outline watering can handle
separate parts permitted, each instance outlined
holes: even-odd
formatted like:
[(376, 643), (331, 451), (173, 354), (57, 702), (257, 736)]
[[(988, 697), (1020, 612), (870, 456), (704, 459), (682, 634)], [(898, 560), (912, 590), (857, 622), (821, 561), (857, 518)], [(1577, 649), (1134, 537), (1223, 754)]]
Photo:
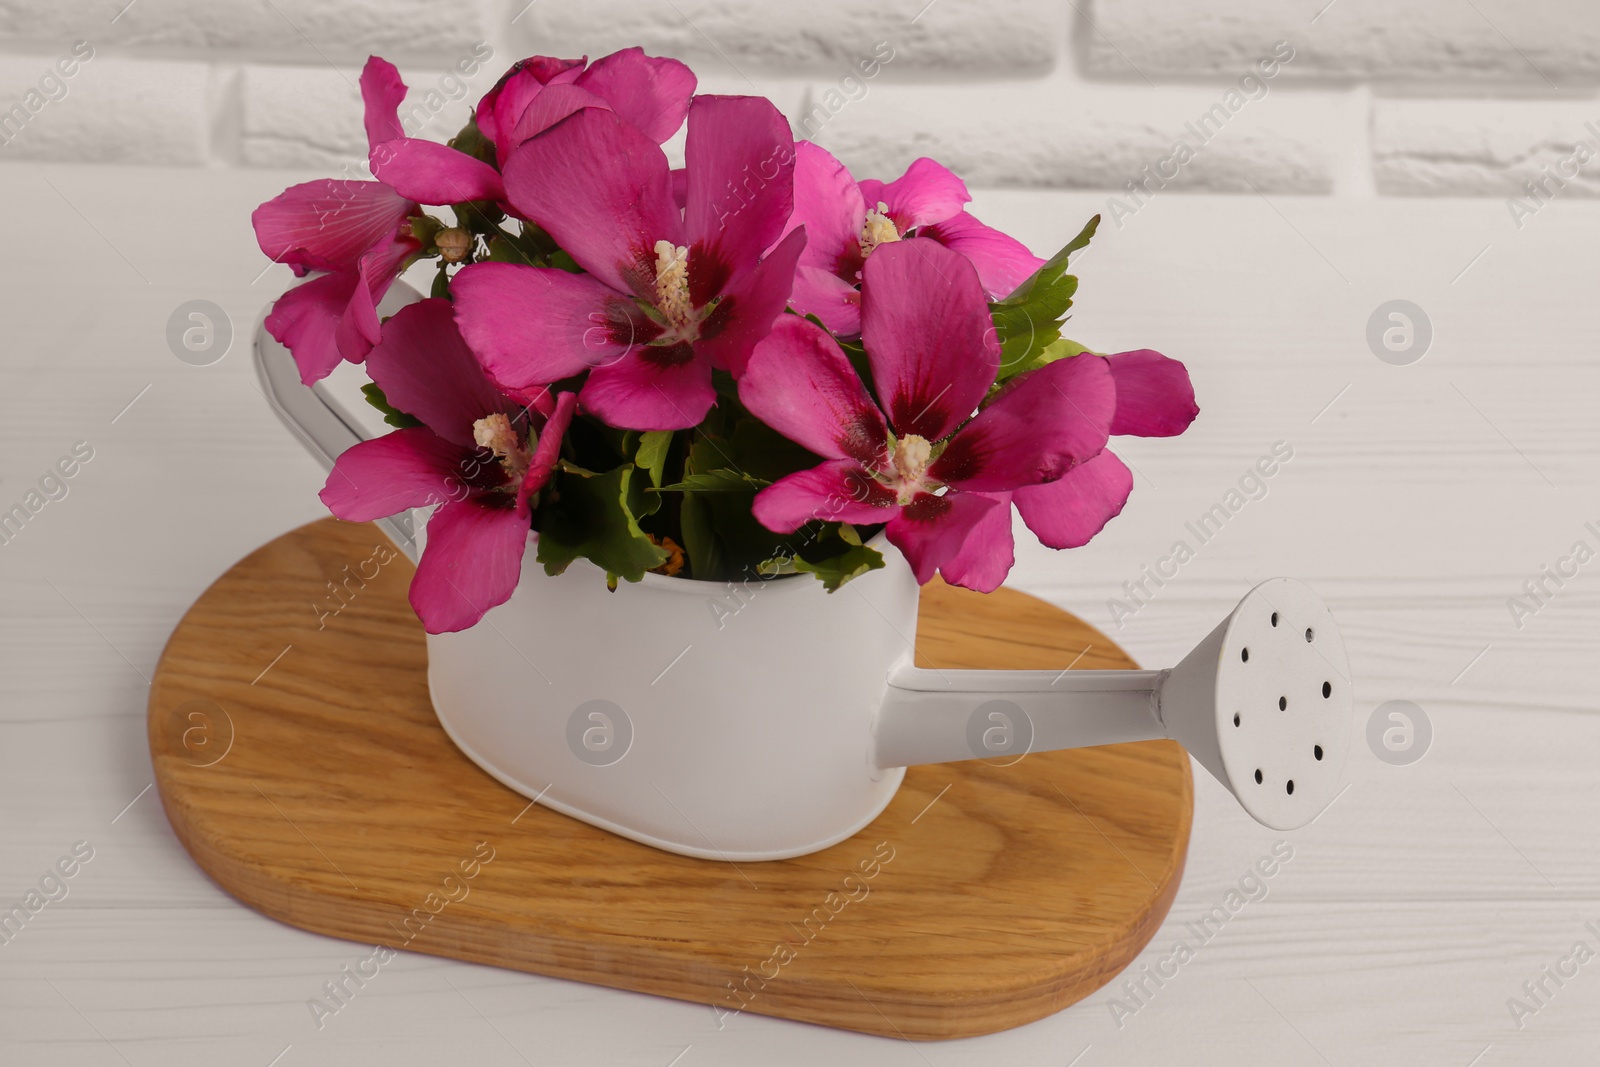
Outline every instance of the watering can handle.
[[(338, 456), (349, 448), (370, 438), (359, 423), (342, 410), (324, 381), (308, 387), (303, 384), (292, 354), (266, 330), (263, 319), (255, 331), (253, 346), (253, 363), (262, 392), (277, 415), (326, 471), (331, 471)], [(376, 523), (414, 564), (419, 557), (411, 511), (406, 511), (390, 517), (378, 519)], [(402, 282), (392, 289), (402, 289)]]

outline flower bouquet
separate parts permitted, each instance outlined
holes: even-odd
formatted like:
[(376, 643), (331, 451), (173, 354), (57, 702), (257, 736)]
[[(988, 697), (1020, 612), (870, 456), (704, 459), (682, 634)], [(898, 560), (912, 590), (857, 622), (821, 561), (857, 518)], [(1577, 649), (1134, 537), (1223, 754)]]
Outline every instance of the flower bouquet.
[[(394, 429), (341, 455), (320, 496), (338, 517), (359, 522), (433, 506), (410, 600), (430, 634), (464, 630), (515, 592), (532, 531), (538, 563), (552, 576), (587, 558), (615, 585), (654, 573), (711, 581), (752, 581), (809, 572), (829, 591), (885, 564), (885, 542), (904, 556), (919, 583), (934, 577), (984, 592), (999, 587), (1013, 563), (1012, 506), (1042, 542), (1056, 549), (1083, 546), (1125, 505), (1133, 478), (1107, 446), (1110, 435), (1169, 436), (1183, 432), (1198, 412), (1184, 365), (1148, 349), (1101, 355), (1060, 335), (1077, 287), (1067, 259), (1092, 239), (1098, 217), (1048, 261), (964, 211), (970, 198), (960, 177), (925, 157), (894, 181), (859, 180), (820, 146), (794, 139), (785, 117), (764, 97), (695, 95), (696, 78), (683, 63), (629, 48), (593, 62), (533, 57), (511, 67), (448, 144), (407, 137), (397, 112), (407, 90), (393, 65), (374, 56), (360, 77), (373, 181), (316, 180), (291, 187), (252, 216), (262, 252), (308, 279), (278, 299), (265, 326), (291, 353), (308, 386), (345, 361), (366, 364), (368, 397)], [(438, 262), (430, 296), (381, 321), (377, 304), (403, 271), (424, 258)], [(672, 168), (661, 145), (687, 124), (683, 168)]]

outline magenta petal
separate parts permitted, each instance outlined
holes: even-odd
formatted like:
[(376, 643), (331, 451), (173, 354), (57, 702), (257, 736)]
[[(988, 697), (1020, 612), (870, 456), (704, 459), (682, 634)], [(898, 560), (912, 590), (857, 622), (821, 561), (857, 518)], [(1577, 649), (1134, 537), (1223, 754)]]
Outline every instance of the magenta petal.
[(803, 225), (807, 232), (807, 245), (799, 263), (852, 279), (861, 264), (859, 240), (867, 209), (858, 185), (843, 164), (819, 146), (804, 140), (795, 143), (794, 192), (794, 210), (786, 225), (785, 233)]
[(863, 271), (861, 329), (876, 389), (896, 434), (914, 434), (934, 442), (947, 436), (971, 414), (994, 381), (1001, 357), (990, 314), (975, 270), (962, 256), (926, 239), (912, 239), (879, 246), (868, 258)]
[(697, 83), (695, 75), (683, 63), (671, 58), (646, 56), (641, 48), (631, 47), (602, 57), (576, 78), (574, 83), (608, 102), (612, 109), (647, 137), (658, 143), (665, 141), (683, 124)]
[(1012, 497), (1022, 518), (1043, 544), (1056, 549), (1076, 548), (1086, 544), (1113, 518), (1121, 512), (1132, 490), (1133, 478), (1125, 464), (1112, 452), (1106, 450), (1051, 483), (1017, 489)]
[(380, 335), (375, 305), (396, 277), (405, 258), (418, 246), (410, 239), (390, 241), (360, 256), (357, 269), (346, 269), (321, 276), (290, 289), (279, 298), (264, 323), (269, 333), (291, 350), (303, 382), (308, 385), (326, 376), (342, 359), (360, 363)]
[(375, 146), (370, 155), (369, 163), (374, 174), (409, 200), (431, 205), (453, 204), (475, 200), (502, 200), (505, 194), (499, 173), (481, 160), (443, 144), (423, 139), (403, 138)]
[(969, 535), (988, 511), (998, 506), (996, 498), (969, 492), (952, 491), (940, 496), (920, 493), (889, 522), (886, 532), (889, 541), (904, 554), (919, 583), (927, 583), (940, 567), (958, 557)]
[(895, 494), (851, 460), (841, 458), (789, 475), (758, 492), (752, 505), (752, 515), (767, 529), (784, 534), (791, 533), (812, 520), (837, 521), (866, 525), (885, 522), (895, 514), (898, 506)]
[(532, 57), (517, 63), (477, 105), (476, 118), (481, 133), (496, 145), (497, 160), (502, 166), (515, 145), (510, 142), (513, 128), (530, 104), (544, 89), (547, 84), (568, 84), (582, 72), (584, 60), (565, 60), (546, 57)]
[(860, 334), (860, 292), (853, 284), (828, 271), (802, 265), (797, 268), (790, 305), (803, 315), (816, 315), (829, 330), (842, 338)]
[(618, 292), (631, 292), (653, 304), (656, 299), (655, 243), (663, 238), (681, 246), (682, 223), (671, 193), (670, 167), (660, 148), (611, 112), (588, 107), (513, 150), (505, 165), (504, 178), (509, 201), (525, 216), (544, 228), (579, 265)]
[(930, 478), (970, 490), (995, 492), (1052, 481), (1104, 449), (1116, 402), (1116, 389), (1102, 357), (1082, 355), (1056, 361), (1017, 378), (951, 439), (943, 454), (929, 467)]
[(429, 518), (427, 526), (427, 542), (410, 587), (410, 600), (427, 633), (456, 632), (474, 625), (490, 609), (509, 600), (518, 583), (530, 530), (528, 509), (491, 503), (478, 496), (440, 506)]
[(568, 83), (582, 74), (587, 62), (587, 56), (574, 60), (545, 56), (534, 56), (520, 61), (516, 65), (520, 70), (528, 72), (539, 82), (545, 84), (559, 84)]
[(696, 96), (689, 110), (685, 154), (687, 181), (684, 229), (690, 249), (689, 263), (691, 294), (698, 307), (720, 292), (725, 281), (753, 267), (761, 253), (778, 239), (793, 209), (794, 142), (787, 122), (771, 103), (762, 97)]
[(603, 98), (574, 84), (546, 85), (530, 102), (513, 124), (507, 139), (509, 152), (562, 120), (585, 108), (592, 107), (610, 111), (610, 106)]
[(742, 374), (754, 345), (767, 335), (775, 320), (784, 314), (795, 279), (795, 263), (805, 244), (806, 234), (803, 229), (792, 232), (752, 270), (736, 278), (715, 308), (701, 324), (701, 340), (695, 344), (697, 352), (711, 359), (714, 366), (727, 370), (737, 378)]
[(473, 423), (487, 415), (508, 410), (512, 406), (488, 378), (457, 330), (449, 300), (434, 297), (406, 306), (383, 324), (380, 341), (368, 355), (365, 369), (393, 407), (420, 420), (441, 437), (471, 450), (475, 445)]
[(334, 515), (347, 521), (362, 522), (393, 515), (407, 509), (445, 502), (465, 495), (467, 488), (460, 478), (464, 461), (470, 454), (424, 427), (410, 427), (355, 444), (340, 455), (318, 496)]
[(420, 247), (420, 243), (408, 237), (391, 241), (370, 250), (359, 258), (356, 283), (352, 289), (350, 301), (335, 333), (341, 356), (351, 362), (361, 362), (370, 350), (382, 337), (376, 307), (400, 273), (405, 260)]
[(408, 216), (417, 213), (417, 205), (381, 182), (324, 179), (291, 186), (283, 193), (259, 206), (251, 216), (261, 251), (276, 262), (314, 270), (335, 271), (355, 268), (362, 253), (394, 237)]
[(964, 255), (975, 267), (986, 294), (993, 299), (1001, 299), (1009, 295), (1044, 264), (1044, 260), (1034, 255), (1019, 241), (980, 222), (971, 215), (963, 211), (942, 222), (919, 230), (919, 236), (928, 237)]
[(653, 339), (659, 328), (643, 317), (634, 303), (594, 278), (555, 269), (503, 263), (478, 263), (459, 270), (451, 282), (456, 321), (466, 342), (488, 374), (505, 389), (521, 391), (555, 382), (593, 366), (616, 360), (634, 345)]
[(564, 435), (569, 427), (577, 404), (577, 394), (565, 391), (556, 399), (554, 408), (538, 433), (536, 445), (529, 466), (519, 490), (519, 499), (524, 499), (546, 486), (558, 462)]
[(1183, 363), (1151, 350), (1136, 350), (1105, 357), (1115, 382), (1117, 399), (1115, 416), (1110, 429), (1111, 434), (1150, 437), (1165, 437), (1181, 434), (1199, 413), (1188, 373)]
[(971, 198), (964, 182), (951, 171), (929, 158), (923, 157), (913, 162), (902, 177), (890, 183), (861, 182), (861, 192), (871, 210), (880, 202), (886, 203), (890, 217), (902, 234), (913, 228), (942, 222), (959, 213)]
[(888, 464), (888, 427), (848, 358), (825, 331), (799, 316), (785, 315), (775, 322), (768, 337), (757, 345), (738, 385), (740, 401), (762, 422), (819, 455), (832, 459), (849, 459), (870, 469), (881, 470)]
[(613, 427), (640, 430), (675, 430), (696, 426), (707, 414), (715, 399), (710, 361), (696, 357), (690, 345), (681, 343), (668, 346), (636, 346), (618, 360), (591, 370), (579, 396), (583, 406)]
[(511, 151), (510, 136), (516, 121), (536, 96), (543, 91), (544, 83), (533, 71), (523, 67), (516, 67), (502, 79), (500, 83), (482, 98), (476, 110), (476, 119), (480, 132), (496, 146), (498, 162), (503, 166)]
[(996, 494), (976, 494), (994, 499), (997, 506), (985, 511), (971, 527), (961, 549), (951, 558), (941, 563), (939, 570), (944, 579), (952, 584), (986, 593), (991, 592), (1002, 585), (1014, 563), (1014, 542), (1012, 530), (1011, 493)]
[(283, 293), (274, 304), (264, 323), (268, 333), (290, 350), (303, 382), (308, 386), (325, 377), (342, 361), (336, 334), (357, 282), (355, 272), (348, 271), (335, 274), (324, 274), (299, 284)]
[(370, 56), (359, 79), (364, 108), (364, 124), (370, 150), (381, 144), (406, 135), (398, 116), (398, 110), (406, 95), (407, 89), (396, 68), (381, 57)]

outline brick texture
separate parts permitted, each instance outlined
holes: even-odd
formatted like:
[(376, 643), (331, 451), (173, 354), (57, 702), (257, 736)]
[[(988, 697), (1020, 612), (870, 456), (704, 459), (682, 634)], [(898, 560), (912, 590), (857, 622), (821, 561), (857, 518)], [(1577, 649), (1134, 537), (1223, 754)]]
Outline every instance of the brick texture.
[[(208, 105), (213, 81), (209, 66), (192, 62), (127, 60), (96, 53), (85, 63), (66, 49), (53, 53), (0, 56), (0, 159), (67, 159), (91, 162), (132, 162), (158, 164), (199, 165), (208, 159)], [(71, 77), (61, 74), (71, 66)]]
[[(888, 42), (897, 53), (896, 68), (968, 73), (1013, 74), (1050, 70), (1064, 44), (1067, 6), (1059, 0), (934, 0), (815, 0), (805, 3), (752, 3), (745, 0), (676, 0), (672, 3), (626, 0), (540, 0), (514, 21), (515, 40), (527, 51), (594, 56), (632, 45), (641, 45), (649, 52), (740, 69), (757, 86), (765, 69), (828, 72), (845, 69), (871, 53), (878, 41)], [(512, 0), (513, 15), (523, 0)]]
[(1242, 68), (1276, 40), (1288, 39), (1300, 53), (1291, 72), (1295, 77), (1316, 76), (1392, 81), (1493, 79), (1566, 87), (1600, 81), (1600, 8), (1590, 0), (1443, 0), (1423, 3), (1386, 0), (1218, 0), (1095, 0), (1084, 31), (1089, 67), (1095, 75), (1136, 79), (1228, 75)]
[[(704, 92), (767, 95), (808, 136), (833, 150), (861, 175), (890, 177), (924, 154), (961, 172), (973, 188), (1015, 186), (1097, 189), (1125, 197), (1130, 181), (1150, 195), (1196, 192), (1527, 197), (1530, 180), (1553, 195), (1600, 196), (1600, 161), (1570, 162), (1581, 140), (1600, 154), (1600, 87), (1600, 5), (1593, 0), (884, 0), (817, 0), (805, 5), (732, 0), (0, 0), (0, 159), (272, 167), (361, 176), (366, 150), (356, 78), (369, 52), (395, 60), (411, 87), (412, 132), (442, 140), (461, 126), (472, 103), (512, 61), (532, 53), (596, 57), (633, 44), (692, 63)], [(72, 78), (40, 83), (79, 40), (96, 53)], [(1281, 66), (1275, 79), (1241, 82), (1276, 52)], [(482, 69), (463, 79), (451, 68), (476, 56)], [(682, 131), (665, 145), (670, 159), (682, 161)]]
[(1576, 102), (1471, 100), (1429, 101), (1385, 101), (1376, 104), (1372, 130), (1374, 176), (1379, 192), (1398, 195), (1436, 195), (1529, 196), (1525, 182), (1541, 183), (1551, 195), (1600, 196), (1600, 101)]
[[(1332, 165), (1316, 131), (1337, 118), (1327, 106), (1278, 94), (1247, 101), (1232, 115), (1222, 103), (1224, 90), (1139, 90), (1054, 83), (1015, 83), (985, 88), (981, 93), (961, 86), (876, 86), (862, 100), (847, 103), (820, 125), (815, 140), (836, 154), (861, 177), (893, 178), (918, 156), (931, 155), (959, 173), (973, 186), (1121, 188), (1169, 158), (1179, 140), (1190, 144), (1192, 161), (1167, 166), (1168, 189), (1251, 191), (1320, 193), (1332, 187)], [(1203, 129), (1198, 124), (1204, 114), (1213, 116)]]
[(373, 51), (389, 56), (452, 56), (468, 50), (491, 33), (481, 0), (155, 0), (13, 0), (0, 0), (0, 41), (11, 47), (37, 45), (48, 49), (76, 39), (87, 39), (96, 45), (145, 50), (238, 53), (254, 56), (294, 58), (307, 62), (362, 59)]
[[(247, 165), (321, 168), (335, 173), (347, 167), (350, 177), (362, 177), (367, 150), (357, 69), (341, 70), (324, 65), (304, 66), (250, 66), (241, 73), (239, 159)], [(467, 76), (458, 65), (417, 63), (403, 66), (401, 72), (410, 90), (401, 111), (407, 131), (415, 135), (441, 141), (455, 134), (466, 122), (475, 103), (513, 60), (494, 53)]]

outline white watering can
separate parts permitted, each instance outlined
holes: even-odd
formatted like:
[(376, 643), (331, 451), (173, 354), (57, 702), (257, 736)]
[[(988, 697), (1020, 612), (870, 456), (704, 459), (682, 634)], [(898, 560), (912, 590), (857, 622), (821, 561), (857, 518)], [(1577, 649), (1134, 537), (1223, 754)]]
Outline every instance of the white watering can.
[[(431, 698), (443, 728), (466, 754), (501, 782), (548, 807), (655, 847), (695, 857), (732, 861), (779, 859), (825, 849), (862, 829), (889, 804), (908, 766), (1163, 738), (1180, 741), (1257, 821), (1281, 831), (1305, 825), (1336, 797), (1348, 748), (1353, 701), (1346, 650), (1328, 607), (1302, 583), (1281, 577), (1260, 584), (1175, 667), (1161, 671), (928, 670), (912, 666), (919, 588), (905, 559), (879, 536), (887, 567), (859, 576), (831, 595), (805, 576), (728, 584), (650, 574), (611, 593), (601, 570), (580, 559), (558, 578), (545, 575), (531, 540), (515, 595), (468, 631), (427, 636)], [(323, 383), (306, 389), (287, 350), (258, 327), (254, 360), (264, 390), (281, 417), (325, 466), (369, 434)], [(401, 550), (415, 561), (425, 540), (425, 512), (379, 521)], [(382, 314), (419, 297), (396, 284)]]

